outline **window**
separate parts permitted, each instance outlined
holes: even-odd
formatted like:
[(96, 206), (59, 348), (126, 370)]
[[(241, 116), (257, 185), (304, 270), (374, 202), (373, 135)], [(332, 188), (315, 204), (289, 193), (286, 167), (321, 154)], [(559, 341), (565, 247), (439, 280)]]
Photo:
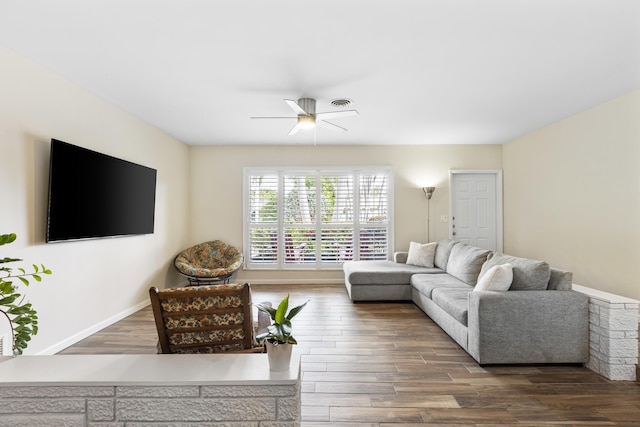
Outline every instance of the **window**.
[(390, 252), (392, 199), (391, 168), (325, 169), (301, 168), (259, 169), (245, 167), (244, 176), (245, 226), (244, 231), (245, 265), (250, 269), (340, 268), (343, 262), (349, 260), (386, 260)]

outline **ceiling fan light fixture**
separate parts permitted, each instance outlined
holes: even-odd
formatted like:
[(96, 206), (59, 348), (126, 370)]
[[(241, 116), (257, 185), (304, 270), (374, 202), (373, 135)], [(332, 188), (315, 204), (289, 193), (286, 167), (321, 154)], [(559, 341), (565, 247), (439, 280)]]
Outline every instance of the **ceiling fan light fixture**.
[(299, 116), (298, 119), (298, 125), (300, 129), (312, 129), (316, 126), (316, 121), (315, 117), (308, 115), (306, 116)]
[[(284, 99), (285, 103), (292, 109), (296, 116), (290, 117), (250, 117), (253, 119), (291, 119), (296, 118), (295, 126), (289, 131), (288, 135), (293, 135), (302, 130), (306, 130), (315, 129), (316, 124), (323, 127), (339, 132), (346, 132), (347, 128), (338, 125), (329, 121), (330, 120), (348, 117), (358, 116), (358, 110), (353, 110), (329, 111), (316, 113), (316, 100), (312, 98), (301, 98), (296, 101), (289, 99)], [(347, 99), (334, 99), (334, 106), (338, 107), (350, 105), (351, 101)]]

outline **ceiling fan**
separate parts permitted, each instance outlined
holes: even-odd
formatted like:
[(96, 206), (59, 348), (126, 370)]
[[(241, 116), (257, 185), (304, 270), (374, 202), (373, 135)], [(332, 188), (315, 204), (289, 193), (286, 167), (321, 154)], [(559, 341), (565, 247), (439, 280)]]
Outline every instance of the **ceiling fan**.
[(288, 99), (283, 100), (295, 112), (297, 116), (279, 117), (251, 117), (251, 119), (298, 119), (295, 125), (291, 130), (288, 135), (295, 135), (299, 130), (306, 129), (311, 129), (318, 125), (339, 132), (347, 132), (346, 128), (327, 121), (327, 119), (333, 119), (346, 117), (357, 116), (358, 114), (357, 110), (346, 110), (330, 112), (324, 112), (316, 113), (316, 100), (312, 98), (301, 98), (296, 101)]

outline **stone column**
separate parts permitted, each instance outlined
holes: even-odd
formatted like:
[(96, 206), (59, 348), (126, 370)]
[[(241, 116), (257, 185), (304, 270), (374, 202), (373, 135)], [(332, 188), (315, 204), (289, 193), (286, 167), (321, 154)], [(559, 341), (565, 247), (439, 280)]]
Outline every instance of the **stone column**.
[(639, 344), (638, 338), (640, 301), (573, 284), (573, 289), (589, 296), (590, 328), (590, 360), (586, 366), (595, 372), (612, 380), (622, 380), (635, 381), (637, 371)]

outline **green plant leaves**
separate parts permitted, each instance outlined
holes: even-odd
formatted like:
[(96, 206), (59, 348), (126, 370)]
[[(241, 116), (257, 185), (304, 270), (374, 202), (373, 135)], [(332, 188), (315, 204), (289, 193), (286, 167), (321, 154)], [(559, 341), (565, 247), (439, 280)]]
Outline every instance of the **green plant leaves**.
[(21, 294), (14, 293), (0, 299), (0, 306), (8, 306), (14, 302), (20, 295)]
[(289, 314), (287, 315), (287, 319), (291, 320), (294, 316), (298, 314), (306, 305), (309, 301), (305, 302), (305, 303), (290, 310)]
[(6, 234), (0, 235), (0, 245), (11, 243), (16, 240), (16, 236), (17, 237), (15, 233), (10, 233), (12, 234)]
[(14, 306), (7, 310), (7, 313), (15, 315), (24, 315), (35, 314), (35, 313), (31, 308), (31, 304), (25, 304), (21, 306)]
[(256, 304), (256, 307), (261, 311), (265, 313), (270, 316), (273, 321), (275, 318), (276, 311), (273, 307), (261, 304)]
[(268, 332), (257, 335), (256, 338), (259, 341), (266, 339), (275, 343), (282, 343), (297, 344), (296, 340), (292, 335), (292, 328), (291, 319), (296, 315), (307, 305), (308, 301), (303, 304), (292, 309), (287, 313), (289, 305), (289, 294), (279, 303), (277, 308), (262, 304), (256, 304), (258, 310), (269, 315), (273, 323), (266, 328)]
[[(11, 325), (13, 340), (13, 354), (16, 355), (22, 354), (27, 347), (32, 336), (37, 334), (38, 330), (38, 319), (37, 314), (30, 303), (24, 302), (23, 298), (16, 302), (21, 296), (9, 278), (18, 278), (23, 285), (28, 286), (29, 284), (27, 277), (31, 277), (38, 282), (42, 282), (42, 275), (47, 274), (52, 274), (51, 270), (47, 269), (43, 264), (38, 265), (33, 264), (33, 272), (29, 273), (23, 268), (15, 268), (20, 274), (12, 274), (13, 269), (5, 266), (0, 267), (0, 271), (5, 275), (0, 277), (0, 314), (6, 318)], [(0, 236), (0, 245), (8, 244), (16, 240), (16, 234), (4, 234)], [(18, 261), (22, 259), (5, 257), (0, 260), (0, 264), (5, 264)]]
[(285, 315), (288, 308), (289, 295), (287, 295), (280, 303), (276, 311), (275, 318), (274, 320), (276, 324), (281, 324), (285, 318)]

